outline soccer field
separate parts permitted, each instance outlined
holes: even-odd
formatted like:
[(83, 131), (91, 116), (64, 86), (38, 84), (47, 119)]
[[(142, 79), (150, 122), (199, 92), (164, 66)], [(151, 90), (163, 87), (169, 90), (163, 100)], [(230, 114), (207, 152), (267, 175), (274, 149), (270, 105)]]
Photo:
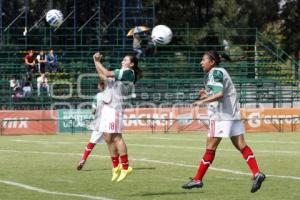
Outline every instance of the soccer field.
[(111, 183), (111, 162), (106, 145), (96, 145), (82, 172), (75, 169), (90, 136), (84, 134), (72, 135), (38, 136), (0, 136), (0, 200), (47, 200), (54, 199), (58, 200), (89, 199), (101, 199), (105, 200), (112, 199), (126, 200), (161, 199), (206, 199), (217, 200), (249, 199), (274, 200), (300, 199), (300, 133), (266, 133), (256, 134), (248, 133), (246, 136), (248, 143), (252, 148), (262, 171), (266, 173), (267, 178), (258, 192), (253, 194), (249, 192), (252, 184), (250, 172), (244, 160), (239, 152), (235, 150), (228, 139), (224, 139), (220, 145), (213, 164), (204, 178), (204, 187), (200, 189), (184, 190), (180, 186), (187, 181), (189, 177), (194, 175), (205, 148), (206, 134), (188, 133), (169, 133), (165, 134), (123, 134), (128, 146), (130, 163), (134, 170), (132, 174), (123, 182)]

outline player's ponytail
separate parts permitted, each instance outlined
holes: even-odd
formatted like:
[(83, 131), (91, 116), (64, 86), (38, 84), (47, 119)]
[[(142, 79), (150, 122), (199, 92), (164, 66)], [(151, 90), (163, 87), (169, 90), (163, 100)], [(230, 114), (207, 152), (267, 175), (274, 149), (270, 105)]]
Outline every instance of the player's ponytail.
[(129, 55), (128, 56), (133, 64), (134, 64), (132, 68), (132, 71), (133, 69), (135, 74), (134, 78), (135, 76), (134, 83), (135, 83), (140, 79), (143, 77), (142, 71), (138, 66), (138, 59), (135, 57), (137, 56)]

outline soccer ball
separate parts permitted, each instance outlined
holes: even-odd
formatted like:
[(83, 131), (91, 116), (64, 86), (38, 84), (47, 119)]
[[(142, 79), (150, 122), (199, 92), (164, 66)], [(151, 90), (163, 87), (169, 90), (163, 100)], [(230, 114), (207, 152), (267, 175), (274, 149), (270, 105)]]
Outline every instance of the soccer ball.
[(54, 9), (50, 10), (49, 10), (46, 15), (46, 20), (50, 26), (54, 27), (58, 27), (62, 24), (63, 20), (63, 15), (61, 11)]
[(172, 31), (171, 30), (168, 26), (164, 25), (156, 25), (152, 30), (152, 35), (151, 33), (152, 41), (155, 42), (157, 44), (167, 44), (171, 42), (173, 35)]

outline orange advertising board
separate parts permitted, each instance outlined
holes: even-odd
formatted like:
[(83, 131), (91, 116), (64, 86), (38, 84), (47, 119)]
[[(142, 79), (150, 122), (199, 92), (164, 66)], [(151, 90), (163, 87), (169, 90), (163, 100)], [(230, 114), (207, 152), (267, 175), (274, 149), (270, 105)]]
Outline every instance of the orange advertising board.
[[(153, 108), (125, 109), (124, 122), (126, 132), (127, 131), (198, 131), (207, 131), (209, 124), (206, 108), (175, 107), (177, 108)], [(250, 132), (266, 132), (271, 131), (275, 132), (280, 131), (293, 131), (300, 130), (300, 108), (269, 108), (265, 109), (241, 109), (243, 119), (246, 130)]]
[(242, 109), (242, 114), (244, 119), (246, 119), (245, 122), (245, 127), (247, 131), (263, 132), (268, 131), (275, 131), (273, 132), (282, 131), (300, 131), (300, 108), (265, 108), (263, 109)]
[[(207, 109), (203, 108), (175, 107), (171, 108), (140, 108), (126, 109), (124, 115), (124, 130), (129, 132), (160, 131), (207, 131), (209, 124), (207, 113)], [(0, 126), (2, 135), (37, 134), (56, 134), (58, 131), (58, 122), (62, 120), (58, 118), (57, 110), (37, 110), (33, 111), (13, 110), (8, 110), (6, 111), (0, 111)], [(261, 132), (296, 131), (300, 131), (300, 108), (267, 108), (265, 109), (241, 109), (242, 115), (246, 130), (250, 132)]]
[(174, 107), (172, 108), (142, 108), (126, 109), (124, 116), (124, 123), (125, 131), (184, 131), (201, 130), (199, 131), (207, 130), (208, 125), (207, 114), (206, 109), (200, 108), (194, 109), (196, 108), (182, 107)]
[(15, 135), (38, 134), (57, 134), (57, 117), (56, 111), (46, 110), (36, 110), (32, 111), (28, 110), (8, 110), (4, 111), (0, 111), (1, 127), (1, 135)]

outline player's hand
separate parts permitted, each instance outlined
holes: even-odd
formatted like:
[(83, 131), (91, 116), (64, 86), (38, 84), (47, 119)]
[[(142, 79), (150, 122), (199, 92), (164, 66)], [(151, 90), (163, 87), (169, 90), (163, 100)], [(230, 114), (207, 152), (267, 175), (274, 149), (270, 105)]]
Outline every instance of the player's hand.
[(208, 97), (207, 91), (206, 90), (202, 88), (199, 92), (200, 99), (203, 99)]
[(94, 61), (96, 62), (100, 62), (102, 58), (102, 55), (98, 52), (94, 54), (93, 57)]

